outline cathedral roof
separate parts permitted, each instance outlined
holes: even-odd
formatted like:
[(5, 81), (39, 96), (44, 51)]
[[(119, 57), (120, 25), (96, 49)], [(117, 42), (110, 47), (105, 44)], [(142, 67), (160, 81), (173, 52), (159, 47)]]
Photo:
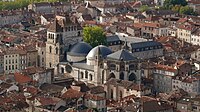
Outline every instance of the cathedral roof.
[(74, 44), (70, 50), (71, 51), (67, 53), (70, 55), (85, 55), (85, 56), (89, 53), (92, 48), (93, 47), (88, 44), (84, 42), (78, 42), (80, 43), (76, 43), (75, 46)]
[(100, 50), (100, 54), (103, 58), (112, 53), (111, 49), (103, 45), (98, 45), (100, 46), (97, 46), (90, 51), (87, 56), (87, 59), (95, 59), (95, 55), (99, 52), (97, 51)]
[(125, 49), (121, 49), (123, 50), (120, 50), (111, 54), (107, 56), (107, 60), (108, 59), (120, 60), (127, 61), (136, 60), (137, 58), (132, 56), (132, 54), (126, 50)]

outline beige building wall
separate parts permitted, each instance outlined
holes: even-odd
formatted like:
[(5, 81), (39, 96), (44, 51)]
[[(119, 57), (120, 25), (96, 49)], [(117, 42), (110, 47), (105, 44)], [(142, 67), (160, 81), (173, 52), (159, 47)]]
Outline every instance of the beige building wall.
[(191, 42), (191, 31), (183, 29), (178, 28), (177, 31), (177, 37), (182, 40), (189, 43)]

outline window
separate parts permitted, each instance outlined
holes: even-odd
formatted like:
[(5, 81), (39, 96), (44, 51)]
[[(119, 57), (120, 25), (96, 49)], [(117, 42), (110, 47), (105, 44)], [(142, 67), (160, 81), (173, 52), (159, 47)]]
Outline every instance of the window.
[(88, 73), (89, 72), (85, 71), (85, 76), (86, 80), (88, 77)]
[(82, 71), (81, 73), (81, 77), (83, 80), (84, 75)]
[(94, 80), (93, 79), (93, 77), (91, 73), (90, 75), (90, 81)]
[(42, 62), (44, 62), (44, 58), (42, 58)]
[(7, 65), (5, 69), (6, 70), (8, 70)]
[(52, 66), (50, 62), (49, 65), (50, 68)]
[(58, 48), (56, 46), (56, 54), (58, 54)]
[(111, 89), (111, 99), (113, 99), (113, 89)]
[(50, 45), (49, 47), (49, 51), (51, 54), (52, 50), (52, 47)]
[(9, 70), (11, 70), (11, 66), (9, 64)]
[(14, 65), (12, 65), (12, 70), (14, 70)]
[(42, 54), (43, 56), (43, 52), (42, 50)]

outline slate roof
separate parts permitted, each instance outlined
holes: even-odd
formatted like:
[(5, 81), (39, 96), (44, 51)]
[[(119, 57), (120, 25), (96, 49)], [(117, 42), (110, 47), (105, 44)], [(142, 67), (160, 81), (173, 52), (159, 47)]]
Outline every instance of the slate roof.
[(80, 62), (76, 63), (72, 63), (72, 66), (75, 67), (88, 70), (93, 71), (94, 71), (94, 66), (88, 65), (84, 62)]
[(109, 42), (120, 41), (120, 40), (119, 36), (115, 35), (111, 35), (113, 36), (107, 36), (107, 42)]
[(133, 57), (131, 53), (130, 54), (127, 50), (121, 49), (123, 50), (120, 50), (111, 54), (107, 56), (107, 60), (108, 59), (120, 60), (127, 61), (136, 60), (138, 58)]
[(72, 46), (72, 49), (71, 47), (70, 52), (67, 53), (70, 55), (82, 55), (86, 56), (90, 51), (92, 48), (93, 47), (88, 44), (84, 42), (80, 42)]
[(131, 44), (132, 49), (143, 48), (151, 47), (156, 46), (162, 46), (162, 44), (158, 42), (154, 41), (146, 41), (148, 42), (144, 42), (132, 43)]

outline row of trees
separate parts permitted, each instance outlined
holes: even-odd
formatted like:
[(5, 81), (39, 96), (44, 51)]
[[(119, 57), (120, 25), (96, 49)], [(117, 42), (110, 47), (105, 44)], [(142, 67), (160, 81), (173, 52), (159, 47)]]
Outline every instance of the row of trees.
[[(0, 1), (0, 10), (9, 10), (22, 8), (26, 7), (30, 4), (32, 3), (43, 2), (48, 2), (46, 1), (50, 2), (54, 2), (59, 1), (57, 0), (16, 0), (12, 2), (8, 2)], [(68, 1), (66, 0), (60, 0), (61, 1)]]
[(193, 11), (194, 10), (186, 5), (188, 4), (186, 0), (165, 0), (164, 3), (164, 8), (166, 9), (170, 9), (181, 14), (192, 15), (197, 15), (197, 13)]

